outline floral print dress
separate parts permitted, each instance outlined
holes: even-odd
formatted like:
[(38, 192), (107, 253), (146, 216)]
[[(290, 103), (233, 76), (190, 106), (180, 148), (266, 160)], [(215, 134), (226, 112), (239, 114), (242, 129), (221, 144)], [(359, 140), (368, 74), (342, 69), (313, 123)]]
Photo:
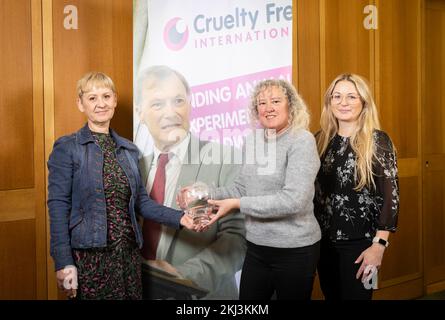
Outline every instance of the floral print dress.
[(141, 267), (141, 256), (135, 238), (135, 234), (128, 211), (129, 201), (131, 196), (131, 192), (128, 180), (123, 170), (118, 163), (115, 154), (115, 142), (109, 134), (91, 132), (96, 142), (100, 147), (104, 155), (103, 172), (103, 179), (107, 216), (107, 248), (74, 249), (73, 253), (78, 273), (79, 288), (78, 293), (80, 299), (142, 299)]
[(332, 241), (347, 240), (372, 239), (377, 230), (395, 231), (397, 224), (397, 220), (399, 205), (399, 194), (397, 164), (396, 157), (391, 140), (385, 132), (376, 129), (373, 134), (376, 156), (373, 165), (375, 188), (364, 187), (361, 191), (354, 191), (356, 183), (354, 176), (355, 170), (356, 156), (349, 142), (349, 138), (336, 135), (330, 142), (327, 149), (321, 158), (321, 166), (317, 176), (315, 188), (314, 209), (316, 217), (320, 225), (324, 239), (328, 238)]

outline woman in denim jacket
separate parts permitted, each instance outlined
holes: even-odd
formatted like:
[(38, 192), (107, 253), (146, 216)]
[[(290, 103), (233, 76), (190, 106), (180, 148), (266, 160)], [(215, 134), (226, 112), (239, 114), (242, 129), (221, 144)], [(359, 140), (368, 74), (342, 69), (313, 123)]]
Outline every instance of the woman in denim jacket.
[(117, 94), (112, 80), (104, 73), (92, 72), (82, 77), (77, 84), (77, 107), (87, 116), (88, 123), (76, 133), (59, 138), (55, 143), (48, 162), (49, 175), (48, 180), (48, 203), (50, 219), (51, 241), (51, 255), (54, 259), (58, 286), (70, 297), (75, 297), (78, 289), (80, 299), (141, 299), (142, 293), (140, 249), (142, 245), (142, 237), (135, 213), (141, 213), (144, 217), (175, 228), (182, 226), (193, 229), (192, 221), (182, 212), (159, 205), (149, 197), (141, 180), (137, 165), (139, 152), (135, 145), (120, 136), (109, 127), (117, 104)]

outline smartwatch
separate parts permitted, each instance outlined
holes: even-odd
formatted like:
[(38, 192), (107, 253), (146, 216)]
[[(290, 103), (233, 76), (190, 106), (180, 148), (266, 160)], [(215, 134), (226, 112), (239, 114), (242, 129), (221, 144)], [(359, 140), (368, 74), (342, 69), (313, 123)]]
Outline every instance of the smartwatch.
[(372, 241), (374, 243), (378, 243), (384, 246), (384, 247), (388, 247), (389, 246), (389, 242), (388, 241), (378, 237), (374, 237)]

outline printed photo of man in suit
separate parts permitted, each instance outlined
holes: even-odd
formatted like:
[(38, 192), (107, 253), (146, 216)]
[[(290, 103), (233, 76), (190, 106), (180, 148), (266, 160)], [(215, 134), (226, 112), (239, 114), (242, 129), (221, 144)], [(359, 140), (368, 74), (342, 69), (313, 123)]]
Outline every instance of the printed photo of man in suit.
[[(190, 133), (190, 88), (185, 78), (178, 72), (166, 66), (153, 66), (142, 71), (138, 77), (135, 102), (137, 111), (142, 124), (146, 126), (152, 137), (154, 146), (152, 153), (142, 159), (140, 164), (142, 177), (148, 192), (153, 199), (169, 207), (177, 208), (176, 195), (180, 188), (198, 181), (217, 187), (229, 184), (238, 172), (240, 166), (233, 163), (233, 148), (202, 140)], [(243, 216), (238, 212), (220, 220), (205, 232), (197, 233), (184, 229), (176, 230), (167, 227), (156, 225), (147, 220), (144, 221), (144, 245), (142, 253), (145, 260), (171, 273), (176, 273), (185, 278), (192, 280), (195, 284), (209, 292), (204, 299), (238, 299), (238, 292), (234, 273), (241, 269), (245, 253), (245, 233)], [(212, 161), (208, 161), (209, 150), (220, 150), (212, 153)]]

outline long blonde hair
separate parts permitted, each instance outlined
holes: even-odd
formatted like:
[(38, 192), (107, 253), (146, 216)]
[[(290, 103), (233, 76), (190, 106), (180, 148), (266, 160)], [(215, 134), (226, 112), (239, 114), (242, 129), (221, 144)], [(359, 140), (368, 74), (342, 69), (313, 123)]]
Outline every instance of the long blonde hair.
[(356, 183), (354, 190), (360, 190), (365, 186), (370, 187), (371, 185), (375, 188), (373, 173), (373, 162), (376, 158), (375, 155), (376, 149), (373, 134), (375, 129), (380, 129), (380, 125), (378, 117), (378, 112), (367, 81), (363, 78), (354, 74), (340, 74), (329, 86), (325, 94), (323, 108), (320, 121), (321, 130), (317, 137), (317, 146), (320, 157), (325, 153), (329, 143), (339, 130), (338, 122), (331, 109), (331, 96), (336, 85), (341, 81), (348, 81), (353, 83), (360, 96), (363, 108), (359, 116), (357, 125), (350, 138), (350, 144), (356, 156), (356, 162), (354, 175)]
[(303, 129), (307, 130), (310, 122), (310, 117), (307, 106), (295, 88), (290, 82), (280, 79), (271, 79), (267, 80), (263, 80), (256, 85), (252, 93), (249, 108), (251, 122), (253, 126), (257, 124), (259, 120), (258, 108), (257, 107), (259, 94), (264, 90), (270, 87), (276, 87), (281, 89), (287, 98), (289, 110), (289, 126), (292, 130)]

